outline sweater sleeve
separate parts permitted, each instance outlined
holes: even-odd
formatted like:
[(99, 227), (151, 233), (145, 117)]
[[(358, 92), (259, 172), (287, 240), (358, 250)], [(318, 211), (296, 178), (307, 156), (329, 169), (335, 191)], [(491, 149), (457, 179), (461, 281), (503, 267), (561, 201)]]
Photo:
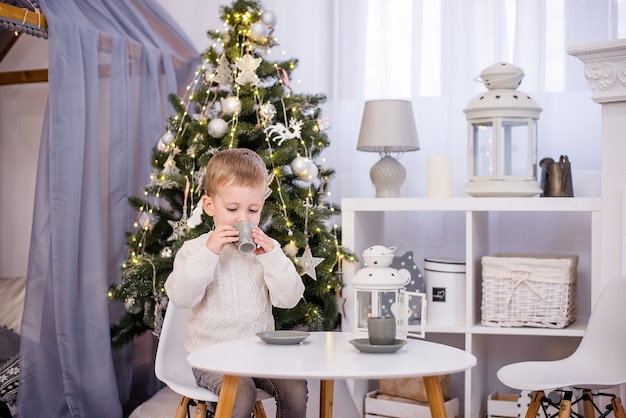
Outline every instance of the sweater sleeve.
[(207, 286), (214, 280), (216, 268), (218, 261), (218, 256), (207, 249), (205, 245), (208, 238), (208, 234), (204, 234), (200, 236), (185, 242), (177, 253), (173, 264), (173, 268), (165, 283), (165, 288), (168, 298), (177, 306), (183, 308), (191, 308), (197, 305), (204, 297)]
[(270, 299), (273, 306), (286, 309), (292, 308), (297, 305), (303, 294), (305, 288), (301, 278), (296, 269), (293, 262), (285, 255), (277, 241), (274, 241), (274, 250), (268, 253), (264, 254), (258, 256), (258, 261), (262, 264), (264, 273), (264, 280), (269, 291)]

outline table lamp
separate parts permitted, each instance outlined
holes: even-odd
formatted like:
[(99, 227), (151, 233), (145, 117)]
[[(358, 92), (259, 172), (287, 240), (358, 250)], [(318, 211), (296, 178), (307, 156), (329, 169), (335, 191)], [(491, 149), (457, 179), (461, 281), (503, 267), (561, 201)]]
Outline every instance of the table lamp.
[(358, 142), (357, 149), (361, 151), (378, 152), (382, 158), (370, 169), (370, 178), (376, 189), (376, 197), (399, 197), (400, 188), (406, 177), (406, 170), (391, 153), (401, 153), (407, 151), (414, 151), (420, 149), (411, 102), (403, 100), (373, 100), (365, 103)]

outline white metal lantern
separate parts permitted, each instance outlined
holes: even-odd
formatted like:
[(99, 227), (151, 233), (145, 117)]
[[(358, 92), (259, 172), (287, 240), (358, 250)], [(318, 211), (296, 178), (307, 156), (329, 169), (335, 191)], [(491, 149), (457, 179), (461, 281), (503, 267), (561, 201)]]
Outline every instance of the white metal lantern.
[(468, 124), (468, 181), (466, 185), (465, 192), (473, 196), (532, 196), (542, 192), (537, 179), (537, 121), (542, 110), (538, 103), (527, 94), (517, 90), (524, 76), (523, 70), (511, 64), (505, 63), (496, 63), (484, 69), (478, 78), (489, 90), (474, 97), (464, 110)]
[(354, 313), (353, 317), (355, 322), (353, 331), (355, 338), (367, 338), (367, 321), (369, 317), (386, 316), (393, 315), (396, 319), (397, 338), (405, 338), (409, 336), (423, 338), (425, 334), (426, 314), (426, 294), (407, 291), (403, 289), (410, 280), (411, 276), (409, 271), (404, 269), (397, 270), (391, 267), (396, 247), (387, 247), (376, 245), (367, 249), (363, 253), (363, 257), (366, 267), (359, 270), (351, 280), (353, 289)]

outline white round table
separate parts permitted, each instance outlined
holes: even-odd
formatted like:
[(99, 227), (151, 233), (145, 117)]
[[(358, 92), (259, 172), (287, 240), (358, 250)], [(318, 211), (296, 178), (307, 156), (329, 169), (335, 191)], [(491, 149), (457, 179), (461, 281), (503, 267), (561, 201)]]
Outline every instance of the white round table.
[(446, 418), (443, 395), (438, 376), (463, 371), (476, 365), (476, 358), (462, 349), (426, 341), (409, 339), (406, 345), (394, 353), (373, 354), (360, 352), (348, 342), (354, 337), (350, 332), (312, 332), (306, 340), (298, 344), (288, 345), (267, 344), (256, 336), (212, 345), (188, 354), (187, 360), (193, 367), (225, 374), (215, 417), (230, 417), (240, 376), (287, 378), (317, 378), (321, 380), (320, 403), (320, 417), (327, 418), (332, 417), (333, 379), (373, 379), (423, 376), (432, 416), (438, 418)]

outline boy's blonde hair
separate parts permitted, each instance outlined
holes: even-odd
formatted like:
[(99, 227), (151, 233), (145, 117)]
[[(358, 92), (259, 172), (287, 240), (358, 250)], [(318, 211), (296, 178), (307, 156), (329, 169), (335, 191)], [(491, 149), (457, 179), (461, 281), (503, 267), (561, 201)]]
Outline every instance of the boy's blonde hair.
[(205, 187), (205, 191), (208, 196), (213, 196), (219, 188), (227, 185), (231, 185), (255, 188), (261, 188), (266, 189), (268, 184), (268, 174), (266, 166), (260, 156), (253, 151), (243, 148), (234, 148), (221, 151), (214, 155), (209, 161), (206, 168)]

